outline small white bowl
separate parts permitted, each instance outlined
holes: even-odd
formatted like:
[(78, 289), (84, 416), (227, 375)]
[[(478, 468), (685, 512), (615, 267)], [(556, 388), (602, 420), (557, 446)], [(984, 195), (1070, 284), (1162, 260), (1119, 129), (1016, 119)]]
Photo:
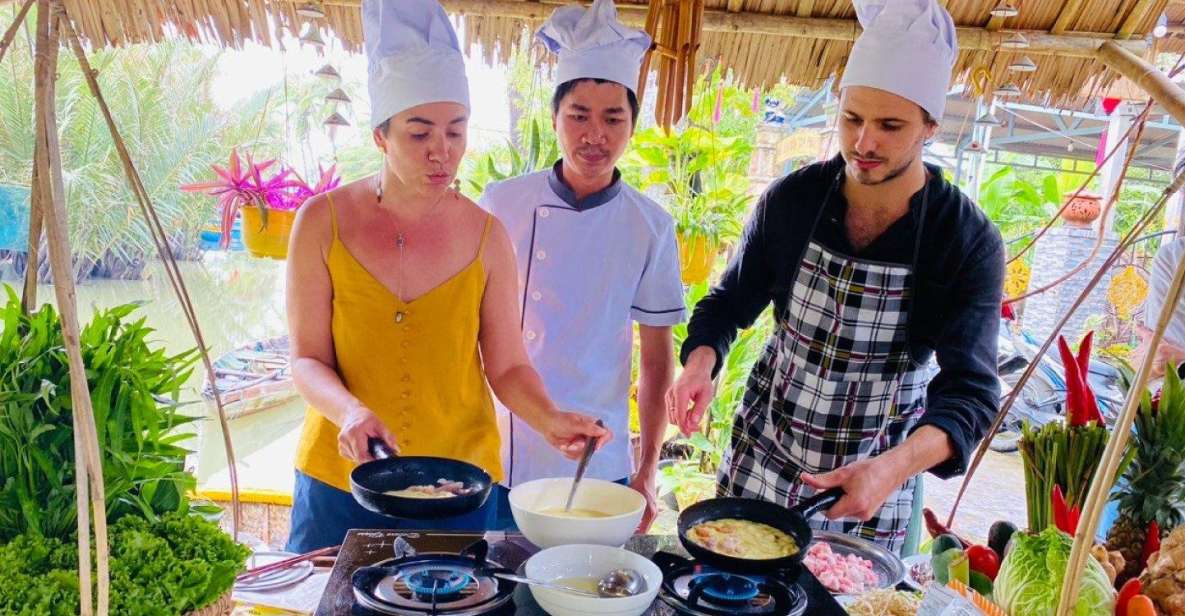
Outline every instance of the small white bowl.
[(617, 568), (631, 568), (639, 572), (646, 583), (643, 592), (629, 597), (587, 597), (543, 587), (531, 586), (530, 591), (540, 607), (553, 616), (640, 616), (652, 605), (662, 584), (662, 571), (649, 559), (625, 549), (600, 545), (564, 545), (543, 550), (529, 558), (525, 565), (526, 576), (540, 580), (553, 582), (569, 578), (589, 577), (599, 579)]
[(621, 547), (634, 535), (645, 509), (645, 500), (641, 494), (627, 486), (607, 481), (585, 478), (580, 482), (572, 508), (597, 511), (608, 515), (600, 518), (579, 518), (543, 513), (546, 510), (563, 508), (572, 484), (572, 478), (550, 478), (536, 480), (515, 486), (511, 491), (509, 497), (513, 517), (519, 529), (527, 539), (540, 548), (547, 548), (568, 544), (592, 544)]

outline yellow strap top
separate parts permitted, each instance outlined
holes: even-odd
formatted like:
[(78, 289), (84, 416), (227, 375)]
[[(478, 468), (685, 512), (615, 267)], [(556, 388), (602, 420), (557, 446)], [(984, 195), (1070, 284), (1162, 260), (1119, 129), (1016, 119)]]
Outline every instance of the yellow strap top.
[[(481, 257), (493, 217), (487, 218), (476, 258), (461, 271), (413, 301), (403, 302), (361, 265), (340, 239), (332, 198), (327, 198), (334, 236), (326, 259), (333, 288), (332, 331), (338, 371), (347, 389), (378, 416), (396, 436), (402, 455), (429, 455), (464, 460), (485, 469), (496, 481), (502, 478), (498, 432), (492, 400), (479, 356), (480, 309), (485, 288), (485, 271)], [(338, 455), (338, 427), (311, 406), (306, 413), (295, 467), (305, 474), (343, 490), (349, 490), (349, 474), (356, 464)]]

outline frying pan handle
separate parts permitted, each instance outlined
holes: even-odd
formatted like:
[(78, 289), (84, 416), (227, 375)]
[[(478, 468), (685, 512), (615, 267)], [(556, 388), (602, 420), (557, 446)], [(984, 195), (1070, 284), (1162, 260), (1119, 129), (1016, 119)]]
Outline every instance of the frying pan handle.
[(793, 508), (801, 513), (805, 518), (809, 518), (820, 511), (828, 509), (836, 503), (846, 494), (840, 486), (823, 491), (801, 502)]
[(374, 437), (368, 437), (368, 450), (374, 458), (378, 460), (397, 457), (395, 453), (382, 439)]

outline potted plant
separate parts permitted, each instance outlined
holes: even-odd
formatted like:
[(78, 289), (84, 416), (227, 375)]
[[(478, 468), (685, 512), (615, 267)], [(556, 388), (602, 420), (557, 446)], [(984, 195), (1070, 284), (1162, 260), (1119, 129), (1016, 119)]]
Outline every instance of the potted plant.
[(242, 236), (244, 244), (252, 257), (286, 259), (288, 240), (297, 210), (310, 197), (335, 188), (341, 181), (335, 174), (335, 167), (320, 170), (320, 176), (315, 186), (309, 186), (291, 169), (282, 167), (266, 180), (263, 174), (276, 163), (275, 159), (256, 164), (249, 153), (242, 158), (233, 149), (227, 167), (211, 166), (219, 178), (212, 181), (183, 185), (182, 190), (192, 192), (204, 192), (217, 197), (221, 218), (221, 247), (226, 248), (229, 244), (235, 219), (241, 211), (243, 221)]
[(750, 92), (732, 84), (717, 71), (699, 81), (686, 125), (680, 132), (668, 134), (657, 127), (639, 131), (622, 165), (622, 171), (629, 183), (642, 189), (657, 189), (674, 220), (680, 250), (682, 279), (687, 285), (706, 281), (719, 252), (739, 236), (743, 218), (751, 202), (748, 171), (760, 117), (752, 110)]

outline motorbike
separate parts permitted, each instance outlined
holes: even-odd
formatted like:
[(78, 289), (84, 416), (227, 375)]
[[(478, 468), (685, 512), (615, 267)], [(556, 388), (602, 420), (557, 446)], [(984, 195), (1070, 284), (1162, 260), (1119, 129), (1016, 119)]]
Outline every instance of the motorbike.
[[(1035, 355), (1042, 342), (1029, 332), (1013, 326), (1009, 319), (1003, 318), (1001, 324), (997, 359), (998, 375), (1001, 386), (1001, 405), (1007, 400), (1026, 368), (1033, 362), (1038, 362), (1037, 369), (1024, 386), (997, 434), (993, 436), (991, 446), (993, 450), (1007, 452), (1016, 450), (1022, 425), (1040, 427), (1052, 422), (1063, 422), (1065, 417), (1066, 385), (1060, 355), (1051, 349), (1039, 358)], [(1108, 427), (1113, 426), (1123, 405), (1127, 392), (1127, 384), (1120, 370), (1096, 356), (1091, 362), (1087, 380), (1098, 401), (1100, 413)]]

